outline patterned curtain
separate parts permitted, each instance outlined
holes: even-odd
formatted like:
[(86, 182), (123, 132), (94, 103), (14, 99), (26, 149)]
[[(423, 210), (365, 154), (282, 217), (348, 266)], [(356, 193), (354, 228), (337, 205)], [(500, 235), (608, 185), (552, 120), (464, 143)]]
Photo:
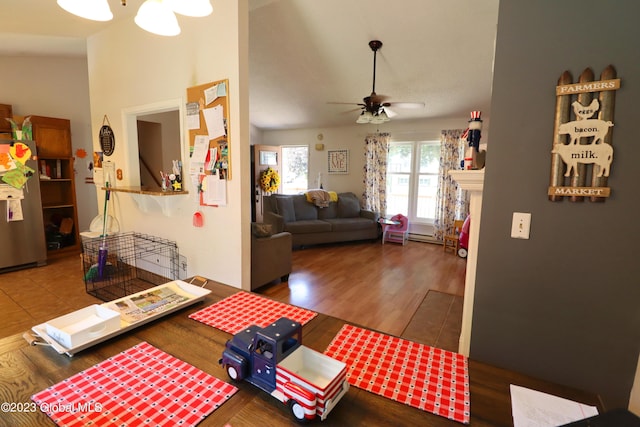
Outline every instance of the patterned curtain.
[(444, 241), (444, 235), (453, 233), (453, 224), (454, 220), (459, 219), (464, 220), (468, 214), (469, 208), (469, 198), (467, 192), (459, 188), (457, 183), (448, 175), (448, 171), (454, 169), (460, 169), (460, 163), (464, 158), (465, 141), (459, 141), (464, 130), (460, 129), (443, 130), (440, 137), (441, 147), (439, 178), (436, 200), (436, 216), (434, 224), (434, 236), (437, 241)]
[(365, 144), (364, 148), (365, 154), (364, 179), (364, 189), (363, 197), (364, 209), (383, 214), (386, 210), (386, 182), (387, 160), (389, 146), (390, 134), (386, 133), (369, 134), (365, 139)]

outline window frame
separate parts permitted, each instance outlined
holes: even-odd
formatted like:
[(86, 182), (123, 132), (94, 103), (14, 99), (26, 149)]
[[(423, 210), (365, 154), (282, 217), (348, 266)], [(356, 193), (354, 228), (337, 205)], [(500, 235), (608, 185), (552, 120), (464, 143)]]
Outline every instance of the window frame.
[[(406, 215), (412, 225), (420, 225), (433, 226), (435, 219), (435, 210), (430, 214), (434, 217), (418, 217), (418, 202), (420, 191), (420, 182), (423, 178), (428, 179), (427, 177), (435, 177), (436, 181), (436, 186), (439, 178), (439, 166), (437, 172), (420, 172), (421, 151), (423, 146), (436, 146), (439, 148), (441, 144), (439, 140), (412, 140), (390, 141), (390, 147), (401, 145), (411, 145), (411, 158), (409, 171), (398, 171), (398, 172), (387, 170), (387, 180), (389, 181), (394, 176), (406, 177), (408, 183), (407, 206), (407, 211)], [(387, 208), (386, 217), (399, 212), (390, 212)], [(390, 190), (387, 195), (391, 195)]]
[[(309, 170), (310, 154), (309, 145), (301, 144), (295, 144), (290, 145), (280, 145), (281, 157), (280, 161), (281, 179), (281, 194), (297, 194), (308, 189), (309, 175)], [(306, 170), (304, 184), (305, 182), (305, 188), (297, 188), (297, 187), (292, 190), (287, 189), (285, 192), (286, 173), (285, 160), (288, 156), (284, 153), (288, 149), (293, 149), (296, 148), (306, 148)]]

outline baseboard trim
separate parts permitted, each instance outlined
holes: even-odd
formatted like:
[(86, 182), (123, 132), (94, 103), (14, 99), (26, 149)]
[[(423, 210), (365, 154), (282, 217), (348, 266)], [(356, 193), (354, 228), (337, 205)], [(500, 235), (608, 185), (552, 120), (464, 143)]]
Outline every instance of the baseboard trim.
[(430, 243), (438, 244), (442, 244), (443, 243), (439, 241), (434, 238), (434, 236), (430, 235), (417, 234), (409, 233), (408, 238), (409, 240), (414, 241)]

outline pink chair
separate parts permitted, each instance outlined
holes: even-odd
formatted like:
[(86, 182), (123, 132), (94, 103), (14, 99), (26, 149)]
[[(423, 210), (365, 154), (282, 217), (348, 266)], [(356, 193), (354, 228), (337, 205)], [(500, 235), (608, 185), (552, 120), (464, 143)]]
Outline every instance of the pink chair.
[(401, 214), (396, 214), (388, 220), (380, 222), (383, 229), (382, 244), (386, 241), (405, 245), (408, 240), (408, 228), (409, 222), (407, 217)]

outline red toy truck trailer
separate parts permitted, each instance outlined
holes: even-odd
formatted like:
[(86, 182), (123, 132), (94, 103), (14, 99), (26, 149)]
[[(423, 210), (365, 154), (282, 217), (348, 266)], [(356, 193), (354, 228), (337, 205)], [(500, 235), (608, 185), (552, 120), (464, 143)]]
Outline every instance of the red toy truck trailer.
[(230, 378), (235, 381), (245, 380), (265, 391), (288, 406), (294, 418), (300, 422), (310, 420), (318, 416), (323, 420), (348, 390), (349, 385), (346, 379), (346, 364), (302, 345), (302, 324), (286, 318), (282, 318), (264, 328), (253, 325), (238, 333), (226, 343), (226, 347), (219, 362), (226, 370)]

